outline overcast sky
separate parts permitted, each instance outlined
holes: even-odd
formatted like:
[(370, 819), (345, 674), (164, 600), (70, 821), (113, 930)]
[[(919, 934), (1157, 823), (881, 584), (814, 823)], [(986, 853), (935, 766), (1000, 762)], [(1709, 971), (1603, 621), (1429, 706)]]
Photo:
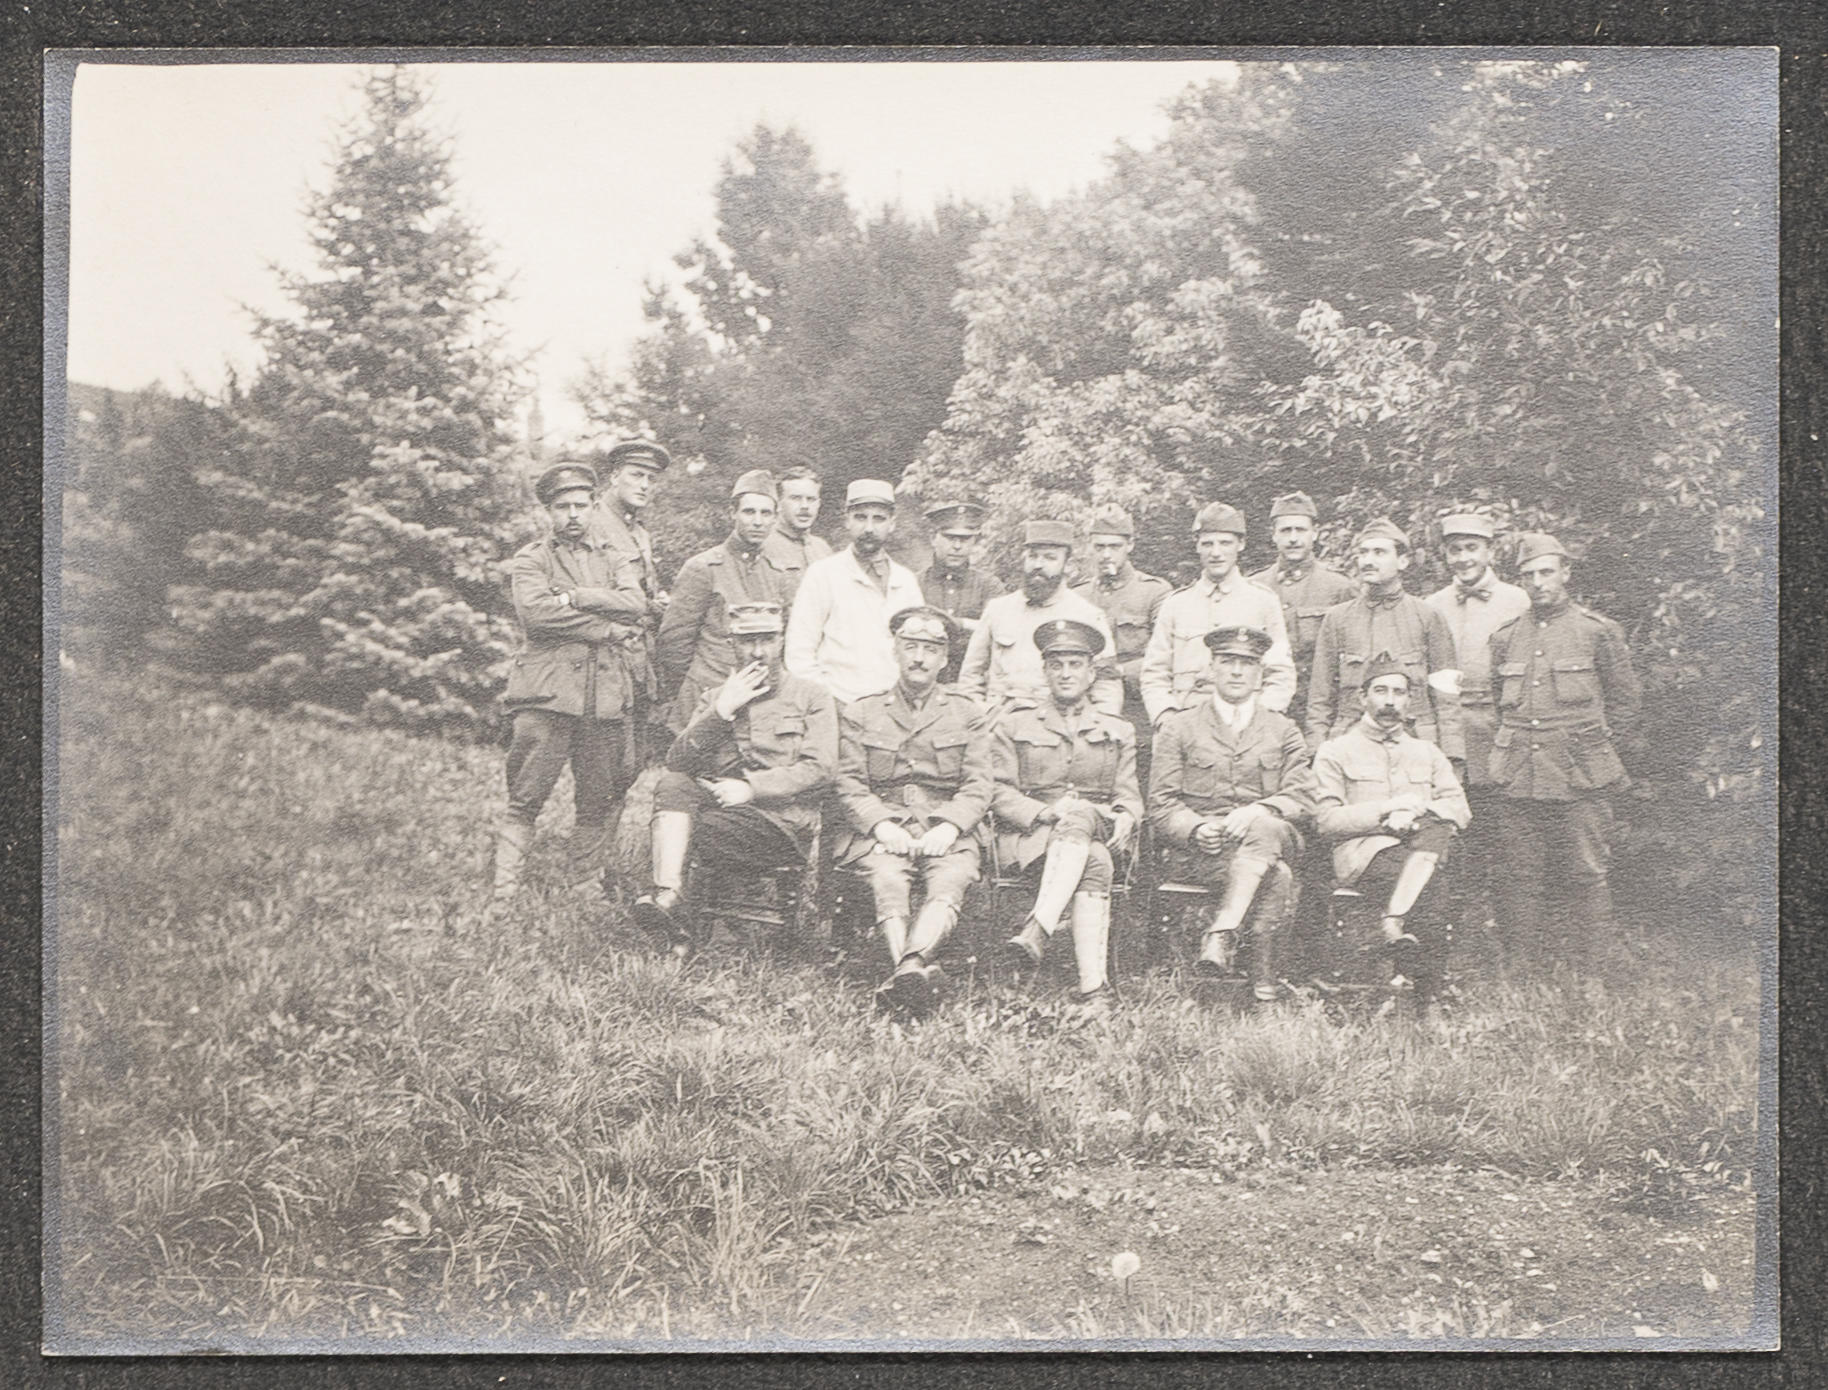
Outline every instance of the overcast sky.
[[(1097, 177), (1118, 141), (1147, 146), (1165, 132), (1164, 104), (1189, 84), (1229, 72), (1224, 62), (1116, 62), (428, 64), (436, 80), (429, 122), (454, 137), (458, 196), (514, 278), (504, 318), (516, 349), (534, 353), (550, 435), (568, 434), (582, 421), (565, 388), (587, 357), (621, 365), (640, 327), (642, 281), (671, 272), (670, 256), (715, 227), (711, 187), (732, 144), (760, 121), (797, 125), (862, 210), (893, 201), (919, 215), (949, 196), (1000, 208), (1019, 187), (1048, 199)], [(148, 385), (220, 387), (228, 361), (244, 372), (257, 361), (243, 304), (274, 312), (286, 307), (270, 266), (312, 270), (302, 214), (307, 188), (324, 186), (337, 125), (359, 113), (359, 67), (342, 64), (139, 66), (88, 64), (79, 69), (72, 106), (70, 377), (126, 390)]]

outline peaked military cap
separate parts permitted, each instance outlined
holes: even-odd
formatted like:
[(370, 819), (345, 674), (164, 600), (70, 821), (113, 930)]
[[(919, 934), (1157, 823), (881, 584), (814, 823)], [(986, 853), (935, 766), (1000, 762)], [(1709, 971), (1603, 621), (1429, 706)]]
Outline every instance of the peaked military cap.
[(1196, 535), (1212, 532), (1229, 532), (1243, 537), (1247, 534), (1245, 518), (1236, 508), (1221, 502), (1215, 502), (1207, 505), (1200, 510), (1195, 519), (1193, 530)]
[(1446, 516), (1439, 525), (1443, 539), (1454, 536), (1469, 536), (1492, 540), (1495, 535), (1495, 528), (1490, 518), (1474, 511)]
[(1388, 540), (1394, 543), (1399, 550), (1406, 550), (1411, 546), (1407, 534), (1392, 521), (1381, 517), (1375, 519), (1362, 528), (1355, 538), (1354, 544), (1358, 545), (1370, 540)]
[(869, 504), (883, 505), (893, 509), (895, 505), (895, 494), (893, 486), (885, 481), (873, 479), (858, 479), (850, 483), (846, 492), (845, 505), (847, 509), (860, 505)]
[(1394, 675), (1403, 677), (1407, 686), (1410, 682), (1409, 674), (1398, 660), (1388, 651), (1378, 653), (1367, 665), (1361, 680), (1361, 689), (1368, 688), (1370, 684), (1379, 679)]
[(1556, 555), (1571, 560), (1572, 556), (1557, 538), (1546, 533), (1526, 533), (1518, 538), (1516, 561), (1520, 565), (1544, 556)]
[(542, 505), (549, 505), (561, 492), (583, 488), (595, 493), (599, 485), (598, 475), (589, 465), (576, 462), (561, 462), (550, 467), (540, 474), (534, 485), (535, 496)]
[(1272, 521), (1281, 516), (1301, 516), (1317, 520), (1318, 514), (1317, 507), (1309, 495), (1301, 491), (1295, 491), (1275, 498), (1271, 503), (1270, 514)]
[(912, 605), (896, 612), (888, 621), (889, 633), (913, 640), (921, 640), (945, 644), (950, 643), (953, 624), (951, 619), (942, 610), (929, 605)]
[(1248, 625), (1228, 625), (1212, 629), (1204, 635), (1203, 640), (1213, 655), (1238, 655), (1261, 661), (1273, 644), (1273, 639), (1267, 631)]
[(629, 440), (619, 442), (606, 451), (602, 457), (602, 468), (605, 474), (625, 465), (638, 465), (657, 472), (665, 470), (672, 463), (670, 453), (658, 443), (650, 440)]
[(1120, 506), (1106, 504), (1096, 509), (1088, 531), (1093, 535), (1114, 535), (1128, 537), (1134, 536), (1134, 521), (1129, 512)]
[(728, 609), (728, 633), (733, 636), (780, 634), (784, 631), (784, 609), (779, 603), (758, 601), (731, 605)]
[(960, 533), (976, 536), (981, 530), (986, 510), (982, 503), (958, 500), (949, 500), (932, 505), (925, 510), (924, 516), (934, 530), (943, 533)]
[(1036, 626), (1031, 639), (1044, 656), (1056, 652), (1077, 652), (1092, 656), (1099, 655), (1105, 644), (1103, 635), (1092, 625), (1073, 619), (1048, 620)]
[(741, 474), (734, 482), (730, 495), (732, 499), (751, 494), (766, 496), (772, 499), (777, 496), (777, 486), (772, 476), (766, 469), (751, 469)]
[(1024, 532), (1024, 543), (1025, 547), (1048, 546), (1071, 547), (1075, 544), (1074, 529), (1070, 522), (1045, 519), (1027, 521)]

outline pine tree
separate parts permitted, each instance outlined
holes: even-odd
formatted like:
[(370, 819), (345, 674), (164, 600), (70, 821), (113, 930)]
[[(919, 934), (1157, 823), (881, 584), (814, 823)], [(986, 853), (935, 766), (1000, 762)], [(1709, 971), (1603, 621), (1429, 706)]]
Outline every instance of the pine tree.
[(242, 698), (277, 706), (309, 706), (417, 727), (475, 731), (487, 725), (514, 629), (497, 570), (513, 499), (515, 376), (491, 312), (502, 294), (485, 243), (452, 202), (451, 149), (422, 121), (428, 89), (410, 73), (394, 67), (365, 78), (365, 112), (340, 135), (330, 184), (307, 209), (316, 273), (281, 277), (292, 312), (255, 318), (263, 362), (251, 387), (228, 402), (237, 429), (231, 464), (203, 476), (217, 506), (216, 529), (195, 538), (190, 551), (205, 580), (176, 594), (179, 621), (193, 638), (193, 658)]

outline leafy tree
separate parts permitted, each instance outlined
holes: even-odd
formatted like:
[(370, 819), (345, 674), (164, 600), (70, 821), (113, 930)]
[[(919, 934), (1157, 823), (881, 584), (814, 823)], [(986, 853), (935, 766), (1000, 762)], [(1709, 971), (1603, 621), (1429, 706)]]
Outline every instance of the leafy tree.
[(329, 187), (308, 206), (317, 273), (281, 277), (293, 311), (255, 319), (264, 360), (250, 388), (227, 403), (236, 428), (231, 461), (201, 475), (217, 509), (217, 524), (189, 547), (202, 576), (176, 596), (193, 660), (242, 697), (269, 704), (310, 706), (415, 727), (473, 730), (486, 726), (514, 629), (495, 566), (508, 536), (504, 520), (512, 510), (514, 376), (491, 310), (502, 294), (481, 236), (452, 203), (451, 149), (422, 120), (428, 94), (420, 79), (394, 67), (365, 78), (365, 111), (340, 137)]

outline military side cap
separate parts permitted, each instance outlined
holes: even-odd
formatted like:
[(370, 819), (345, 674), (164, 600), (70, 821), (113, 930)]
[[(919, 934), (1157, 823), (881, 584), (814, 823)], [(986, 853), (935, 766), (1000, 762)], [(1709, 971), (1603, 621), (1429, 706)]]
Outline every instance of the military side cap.
[(1130, 537), (1134, 535), (1134, 522), (1129, 512), (1123, 508), (1115, 505), (1106, 505), (1098, 508), (1093, 516), (1089, 531), (1092, 535), (1112, 535)]
[(1202, 508), (1196, 516), (1193, 528), (1195, 535), (1211, 532), (1229, 532), (1242, 537), (1247, 534), (1245, 518), (1235, 507), (1215, 501)]
[(616, 443), (602, 457), (603, 471), (609, 472), (625, 465), (635, 465), (661, 472), (671, 465), (671, 456), (665, 448), (656, 442), (648, 440), (629, 440)]
[(751, 469), (741, 474), (734, 482), (730, 495), (732, 499), (751, 494), (766, 496), (770, 498), (776, 497), (777, 491), (775, 481), (770, 473), (764, 469)]
[(1490, 518), (1477, 513), (1456, 513), (1446, 517), (1439, 523), (1443, 538), (1455, 536), (1469, 536), (1492, 540), (1495, 535), (1495, 528)]
[(1408, 549), (1409, 539), (1406, 533), (1387, 518), (1380, 517), (1370, 522), (1360, 531), (1355, 539), (1355, 545), (1371, 540), (1390, 540), (1400, 549)]
[(911, 640), (920, 640), (946, 644), (951, 641), (952, 621), (941, 609), (927, 605), (913, 605), (897, 611), (889, 620), (889, 633)]
[(1270, 514), (1272, 521), (1281, 516), (1301, 516), (1317, 520), (1318, 514), (1317, 507), (1309, 495), (1299, 490), (1275, 498), (1271, 503)]
[(1546, 533), (1526, 533), (1518, 538), (1516, 562), (1520, 565), (1545, 556), (1560, 556), (1566, 559), (1573, 558), (1557, 538)]
[(895, 507), (895, 494), (893, 486), (885, 481), (873, 479), (859, 479), (850, 483), (847, 489), (845, 501), (846, 508), (867, 504), (883, 505), (891, 508)]
[(923, 515), (935, 531), (946, 533), (960, 533), (976, 535), (981, 531), (986, 509), (981, 503), (961, 501), (944, 501), (928, 507)]
[(1273, 644), (1273, 639), (1267, 631), (1247, 625), (1229, 625), (1215, 628), (1205, 633), (1203, 640), (1213, 655), (1238, 655), (1261, 661)]
[(583, 488), (595, 493), (599, 484), (597, 473), (588, 465), (575, 462), (563, 462), (548, 468), (539, 476), (534, 485), (535, 496), (542, 505), (548, 505), (562, 492)]
[(1403, 677), (1407, 685), (1410, 680), (1409, 673), (1390, 652), (1379, 652), (1367, 665), (1361, 680), (1361, 689), (1365, 688), (1378, 679), (1394, 675)]
[(728, 631), (731, 636), (778, 634), (784, 631), (784, 611), (782, 605), (772, 602), (752, 602), (731, 605), (728, 610)]
[(1073, 619), (1048, 620), (1036, 626), (1031, 639), (1044, 656), (1056, 652), (1077, 652), (1096, 657), (1105, 645), (1104, 636), (1092, 625)]
[(1070, 522), (1055, 520), (1041, 519), (1026, 522), (1024, 534), (1024, 545), (1028, 547), (1043, 546), (1056, 546), (1070, 548), (1075, 544), (1074, 529)]

